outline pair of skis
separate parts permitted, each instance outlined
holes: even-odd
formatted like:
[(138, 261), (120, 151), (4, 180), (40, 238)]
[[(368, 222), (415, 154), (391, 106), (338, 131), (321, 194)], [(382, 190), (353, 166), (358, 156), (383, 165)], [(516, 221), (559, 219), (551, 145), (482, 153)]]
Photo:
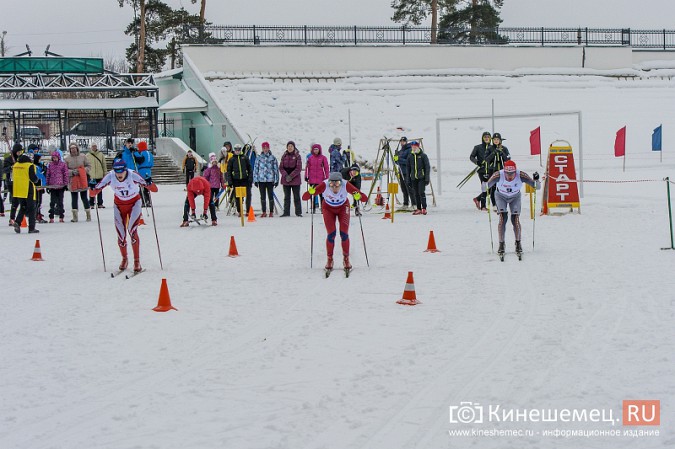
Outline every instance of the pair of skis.
[[(134, 271), (130, 273), (125, 275), (125, 279), (130, 279), (146, 271), (143, 269), (140, 271)], [(114, 272), (111, 273), (111, 278), (115, 278), (120, 276), (120, 275), (126, 271), (126, 269), (124, 270), (118, 270)]]
[[(332, 272), (333, 270), (333, 268), (326, 268), (324, 269), (325, 275), (325, 277), (328, 278)], [(349, 278), (352, 268), (344, 268), (344, 273), (346, 278)]]
[[(498, 256), (501, 262), (504, 262), (505, 256), (505, 252), (498, 252)], [(522, 257), (523, 253), (522, 251), (516, 251), (516, 255), (517, 255), (519, 261), (522, 261)]]

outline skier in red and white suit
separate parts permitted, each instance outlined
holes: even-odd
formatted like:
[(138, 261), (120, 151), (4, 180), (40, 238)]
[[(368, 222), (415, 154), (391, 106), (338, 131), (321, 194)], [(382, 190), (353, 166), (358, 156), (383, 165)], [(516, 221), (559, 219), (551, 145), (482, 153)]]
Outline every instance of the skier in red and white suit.
[(351, 269), (351, 265), (349, 259), (349, 251), (350, 245), (349, 240), (350, 204), (347, 194), (352, 194), (356, 200), (367, 201), (367, 197), (349, 182), (343, 180), (340, 172), (332, 172), (327, 180), (325, 180), (315, 187), (311, 187), (304, 193), (302, 197), (305, 201), (316, 195), (323, 194), (322, 214), (327, 231), (326, 249), (328, 258), (327, 260), (326, 269), (333, 269), (333, 255), (336, 232), (336, 217), (338, 221), (342, 247), (344, 268)]
[(156, 185), (152, 183), (148, 184), (139, 174), (132, 170), (127, 169), (127, 165), (121, 158), (113, 162), (113, 170), (105, 175), (103, 179), (89, 192), (90, 197), (95, 197), (106, 186), (110, 185), (114, 192), (114, 220), (118, 238), (118, 244), (122, 257), (119, 269), (124, 271), (128, 265), (126, 236), (128, 232), (131, 237), (132, 249), (134, 257), (134, 272), (143, 271), (140, 262), (140, 243), (137, 231), (142, 213), (142, 206), (140, 188), (144, 187), (153, 192), (157, 191)]

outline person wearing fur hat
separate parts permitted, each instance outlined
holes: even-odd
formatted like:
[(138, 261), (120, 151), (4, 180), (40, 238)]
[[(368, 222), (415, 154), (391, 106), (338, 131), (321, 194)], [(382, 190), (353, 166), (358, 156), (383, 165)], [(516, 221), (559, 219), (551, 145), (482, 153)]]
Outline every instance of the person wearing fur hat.
[(352, 194), (356, 200), (367, 201), (367, 196), (350, 183), (344, 180), (340, 172), (331, 172), (328, 179), (314, 187), (310, 187), (303, 195), (302, 200), (308, 200), (313, 196), (323, 194), (324, 200), (322, 208), (322, 213), (327, 232), (326, 247), (327, 252), (326, 275), (333, 269), (333, 257), (336, 235), (336, 218), (338, 223), (343, 256), (343, 268), (350, 271), (352, 267), (349, 258), (350, 245), (349, 236), (350, 211), (348, 194)]
[(22, 153), (13, 167), (13, 198), (17, 202), (18, 208), (16, 218), (14, 222), (14, 229), (17, 234), (21, 232), (21, 224), (25, 216), (28, 221), (28, 233), (37, 233), (40, 231), (35, 228), (36, 222), (35, 206), (37, 198), (37, 185), (39, 181), (36, 171), (36, 167), (33, 162), (33, 153)]
[(302, 217), (302, 205), (300, 197), (300, 188), (302, 181), (301, 177), (302, 167), (302, 158), (293, 140), (289, 141), (286, 146), (286, 150), (282, 156), (279, 165), (280, 180), (284, 191), (284, 209), (281, 217), (286, 217), (290, 216), (290, 211), (291, 191), (293, 196), (296, 217)]
[(69, 145), (69, 154), (65, 159), (69, 172), (69, 183), (68, 188), (71, 193), (71, 206), (72, 217), (71, 222), (78, 222), (78, 193), (80, 197), (86, 214), (86, 221), (91, 221), (91, 212), (87, 194), (88, 184), (87, 180), (82, 178), (81, 169), (83, 169), (88, 177), (91, 165), (85, 155), (81, 154), (78, 145), (72, 141)]
[(59, 222), (63, 223), (65, 210), (64, 207), (64, 195), (69, 179), (67, 166), (63, 159), (61, 152), (54, 147), (50, 155), (51, 161), (47, 167), (46, 176), (46, 184), (48, 187), (48, 193), (50, 194), (49, 223), (54, 223), (55, 216), (58, 216)]
[(278, 186), (279, 180), (279, 169), (276, 157), (271, 153), (269, 142), (262, 142), (262, 153), (256, 158), (256, 162), (253, 169), (253, 181), (256, 187), (258, 187), (260, 192), (262, 213), (260, 217), (267, 217), (267, 203), (269, 203), (269, 217), (274, 217), (274, 187)]
[(498, 253), (502, 261), (505, 250), (505, 232), (507, 217), (509, 209), (511, 213), (511, 221), (514, 229), (516, 253), (520, 256), (522, 253), (521, 238), (521, 226), (519, 220), (521, 205), (521, 190), (523, 183), (530, 185), (538, 190), (540, 189), (539, 174), (535, 172), (532, 178), (525, 172), (518, 170), (514, 161), (509, 160), (504, 163), (504, 168), (496, 172), (490, 177), (487, 183), (488, 188), (495, 187), (495, 197), (499, 219), (498, 229), (499, 239), (499, 244)]

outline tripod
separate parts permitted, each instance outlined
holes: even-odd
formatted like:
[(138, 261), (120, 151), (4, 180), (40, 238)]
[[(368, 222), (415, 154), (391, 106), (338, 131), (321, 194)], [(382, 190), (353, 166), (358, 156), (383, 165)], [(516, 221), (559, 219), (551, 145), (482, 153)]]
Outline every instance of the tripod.
[[(373, 182), (368, 193), (368, 203), (370, 203), (370, 198), (377, 182), (382, 183), (382, 178), (386, 173), (387, 181), (387, 186), (390, 184), (392, 174), (395, 175), (396, 183), (398, 184), (402, 178), (398, 165), (395, 161), (391, 150), (390, 143), (396, 140), (385, 138), (380, 139), (378, 150), (374, 165), (375, 170), (373, 176)], [(389, 194), (388, 202), (391, 203), (391, 194), (388, 193), (389, 189), (387, 188), (388, 196)]]

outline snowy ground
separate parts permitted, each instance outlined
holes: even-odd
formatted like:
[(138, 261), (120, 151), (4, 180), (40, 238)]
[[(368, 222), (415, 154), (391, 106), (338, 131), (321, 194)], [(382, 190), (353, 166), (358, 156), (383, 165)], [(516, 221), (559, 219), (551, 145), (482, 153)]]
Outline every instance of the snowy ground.
[[(586, 183), (581, 214), (537, 217), (535, 228), (525, 204), (523, 224), (524, 261), (509, 253), (502, 264), (491, 250), (489, 216), (476, 210), (470, 198), (478, 193), (478, 181), (472, 180), (460, 191), (454, 187), (471, 168), (466, 144), (443, 172), (444, 193), (426, 217), (399, 213), (392, 224), (374, 209), (362, 219), (370, 264), (367, 268), (358, 220), (351, 219), (352, 274), (347, 280), (336, 270), (328, 280), (323, 277), (325, 231), (318, 216), (314, 220), (314, 268), (310, 268), (311, 216), (261, 219), (242, 228), (236, 218), (221, 213), (218, 227), (179, 229), (184, 193), (181, 186), (161, 186), (153, 200), (164, 271), (160, 267), (151, 216), (141, 231), (142, 261), (147, 271), (134, 279), (114, 278), (103, 272), (96, 221), (39, 226), (44, 262), (29, 261), (36, 238), (4, 227), (2, 239), (4, 274), (0, 384), (0, 447), (13, 449), (288, 448), (428, 449), (447, 448), (662, 448), (675, 446), (673, 365), (675, 304), (674, 251), (660, 250), (670, 244), (665, 182)], [(547, 91), (550, 99), (589, 107), (584, 141), (591, 155), (584, 161), (587, 180), (658, 180), (675, 175), (673, 157), (665, 153), (663, 164), (647, 144), (629, 154), (627, 171), (610, 155), (614, 132), (621, 126), (645, 130), (647, 143), (653, 127), (672, 119), (672, 85), (665, 82), (658, 88), (621, 90), (629, 106), (618, 111), (619, 96), (601, 87)], [(487, 422), (488, 405), (509, 409), (610, 411), (618, 422)], [(631, 428), (621, 424), (621, 406), (624, 399), (660, 399), (661, 426)], [(112, 221), (112, 207), (99, 211), (108, 270), (119, 262)], [(450, 424), (449, 409), (467, 401), (485, 407), (484, 423)], [(619, 436), (555, 438), (541, 433), (554, 430), (619, 431)], [(413, 271), (417, 296), (423, 304), (413, 307), (399, 306), (408, 270)], [(529, 430), (524, 436), (450, 436), (449, 430)], [(162, 277), (166, 279), (176, 312), (154, 313)], [(527, 156), (527, 146), (515, 150), (520, 169), (540, 170), (538, 157)], [(433, 229), (440, 254), (425, 253), (429, 231)], [(659, 436), (628, 437), (624, 430), (659, 430)], [(240, 257), (227, 258), (230, 235), (235, 237)], [(540, 109), (541, 89), (530, 93), (530, 108)], [(466, 139), (473, 145), (483, 128), (476, 124)], [(513, 250), (513, 232), (507, 226), (507, 249)], [(592, 143), (604, 139), (610, 143), (591, 152)], [(272, 138), (279, 142), (293, 137), (278, 131)], [(431, 125), (407, 133), (429, 134)], [(373, 128), (380, 127), (381, 116), (373, 114)], [(364, 153), (374, 159), (376, 142)], [(612, 129), (609, 137), (592, 129)], [(416, 123), (413, 101), (409, 121)], [(468, 102), (470, 90), (459, 95)], [(496, 241), (495, 216), (491, 227)]]

